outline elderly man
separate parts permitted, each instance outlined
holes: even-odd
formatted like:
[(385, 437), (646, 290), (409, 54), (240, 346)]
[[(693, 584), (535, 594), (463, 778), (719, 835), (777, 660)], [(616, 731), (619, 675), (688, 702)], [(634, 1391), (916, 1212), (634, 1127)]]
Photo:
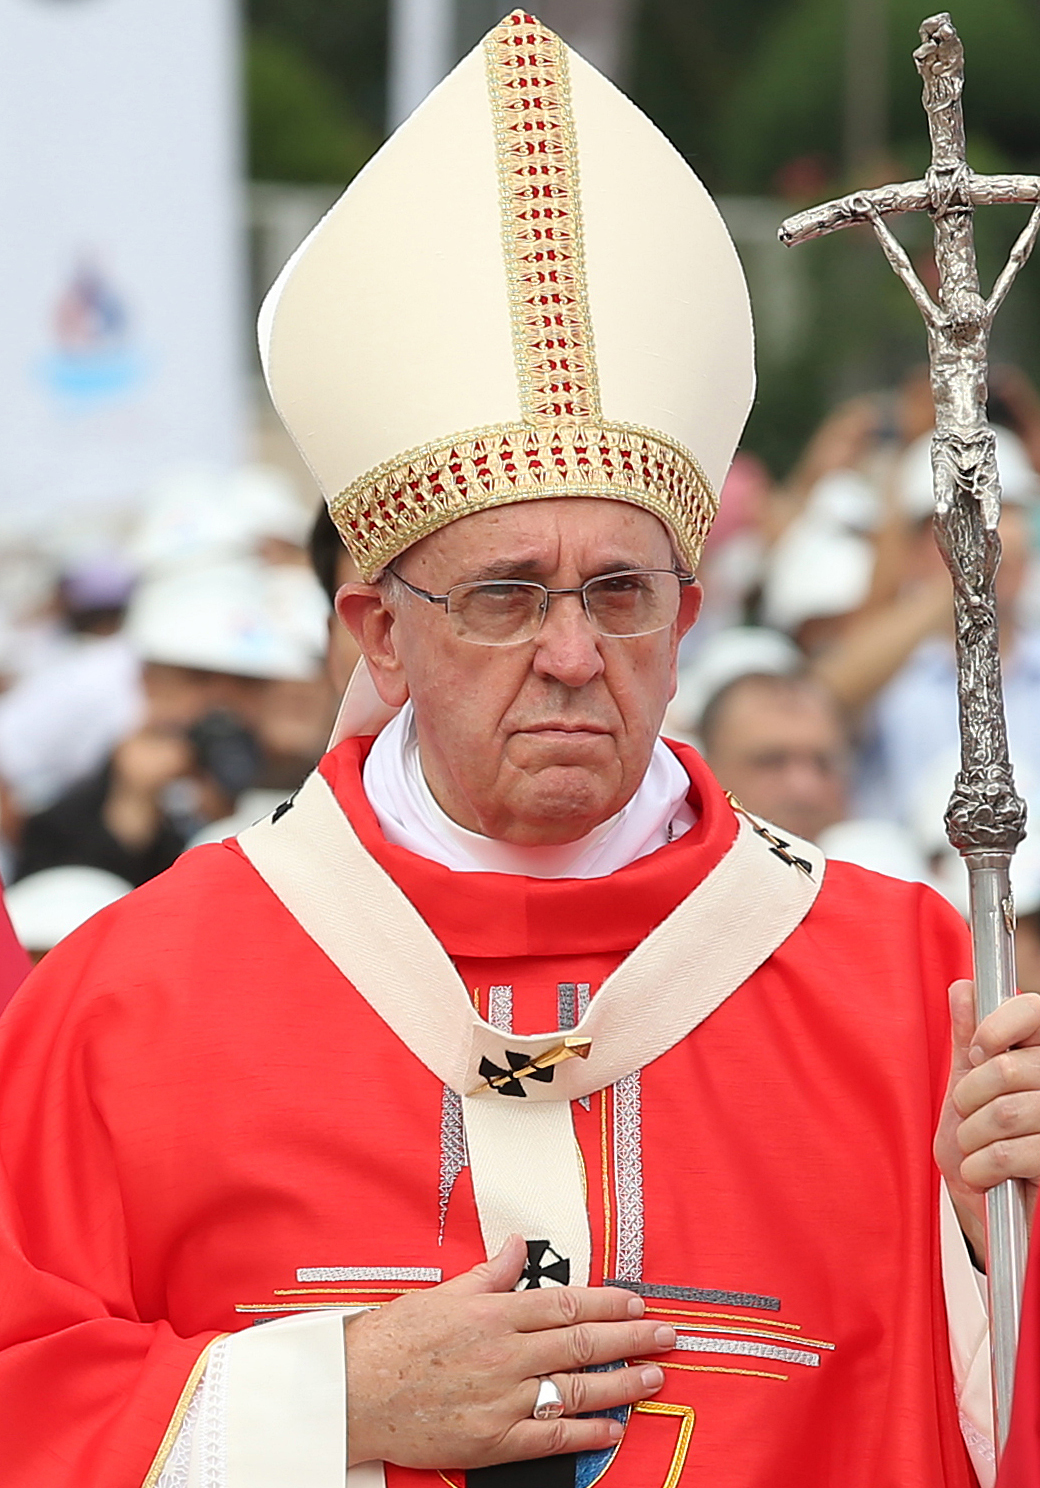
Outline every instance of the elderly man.
[(694, 751), (658, 739), (680, 640), (700, 605), (693, 569), (751, 393), (750, 326), (738, 262), (704, 190), (646, 120), (530, 16), (506, 19), (390, 142), (289, 265), (262, 315), (261, 341), (274, 398), (323, 485), (361, 576), (337, 601), (364, 657), (328, 754), (292, 801), (234, 841), (192, 851), (172, 872), (101, 914), (50, 956), (4, 1017), (0, 1058), (0, 1437), (5, 1488), (294, 1488), (563, 1485), (861, 1488), (914, 1483), (969, 1488), (987, 1445), (974, 1417), (984, 1328), (964, 1240), (979, 1246), (981, 1191), (1010, 1171), (1037, 1178), (1036, 1053), (1038, 1001), (1025, 999), (976, 1031), (959, 995), (952, 1078), (945, 988), (968, 962), (960, 923), (930, 892), (833, 864), (731, 805)]

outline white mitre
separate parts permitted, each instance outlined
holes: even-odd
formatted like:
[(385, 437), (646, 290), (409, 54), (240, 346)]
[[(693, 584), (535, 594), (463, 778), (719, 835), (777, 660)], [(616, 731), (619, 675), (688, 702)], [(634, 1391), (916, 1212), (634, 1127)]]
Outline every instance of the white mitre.
[(530, 15), (516, 10), (488, 35), (383, 146), (287, 264), (260, 311), (260, 350), (273, 402), (311, 469), (363, 578), (370, 579), (415, 541), (460, 517), (496, 505), (557, 496), (591, 496), (631, 502), (654, 513), (669, 527), (682, 560), (695, 569), (753, 393), (753, 338), (746, 284), (732, 241), (704, 186), (654, 125), (611, 84)]

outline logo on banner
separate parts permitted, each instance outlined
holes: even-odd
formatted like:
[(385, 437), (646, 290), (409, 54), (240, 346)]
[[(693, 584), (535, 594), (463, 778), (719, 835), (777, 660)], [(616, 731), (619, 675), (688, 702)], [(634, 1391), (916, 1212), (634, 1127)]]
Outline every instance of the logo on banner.
[(94, 402), (123, 394), (139, 383), (144, 375), (144, 361), (133, 342), (131, 314), (115, 283), (94, 260), (80, 259), (58, 297), (52, 315), (52, 350), (43, 358), (40, 369), (45, 383), (59, 396), (81, 402)]

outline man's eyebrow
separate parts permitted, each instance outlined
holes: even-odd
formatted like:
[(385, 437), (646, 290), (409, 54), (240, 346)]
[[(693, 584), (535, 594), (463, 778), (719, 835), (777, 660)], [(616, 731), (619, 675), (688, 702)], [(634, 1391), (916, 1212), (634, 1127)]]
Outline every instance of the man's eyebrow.
[[(502, 558), (482, 565), (469, 571), (465, 577), (455, 582), (468, 583), (509, 579), (542, 581), (546, 566), (536, 558), (522, 559)], [(587, 575), (585, 580), (614, 573), (645, 569), (649, 566), (645, 561), (625, 558), (605, 562)]]
[(505, 557), (481, 565), (468, 571), (462, 582), (478, 582), (490, 580), (513, 578), (537, 578), (544, 569), (537, 559), (514, 559)]

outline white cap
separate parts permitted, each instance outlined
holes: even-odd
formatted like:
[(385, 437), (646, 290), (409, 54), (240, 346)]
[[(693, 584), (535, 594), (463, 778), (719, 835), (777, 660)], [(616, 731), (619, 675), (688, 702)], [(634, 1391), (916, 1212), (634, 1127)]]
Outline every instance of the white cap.
[[(917, 522), (931, 516), (934, 510), (934, 500), (931, 455), (931, 433), (919, 437), (902, 455), (896, 468), (896, 489), (903, 512), (910, 521)], [(1001, 426), (994, 426), (998, 470), (1003, 501), (1011, 505), (1030, 506), (1040, 498), (1040, 478), (1030, 461), (1024, 444), (1013, 432)]]
[(928, 865), (909, 832), (894, 822), (882, 819), (860, 818), (838, 822), (819, 834), (816, 842), (828, 858), (844, 861), (898, 879), (914, 882), (930, 882)]
[(768, 625), (793, 633), (807, 620), (846, 614), (858, 608), (866, 599), (872, 579), (875, 557), (872, 542), (856, 533), (826, 525), (804, 515), (789, 526), (770, 553), (763, 591), (762, 615)]
[(798, 670), (802, 662), (801, 653), (789, 637), (773, 630), (751, 626), (731, 628), (719, 631), (704, 643), (691, 661), (681, 670), (676, 694), (668, 709), (665, 727), (687, 733), (696, 732), (707, 703), (724, 688), (741, 676), (753, 674), (790, 675)]
[(882, 514), (880, 496), (875, 484), (858, 471), (844, 468), (831, 471), (819, 479), (811, 490), (805, 510), (816, 520), (833, 528), (863, 533), (873, 532), (879, 526)]
[(503, 20), (388, 140), (291, 259), (266, 298), (259, 322), (260, 353), (274, 404), (316, 478), (363, 577), (370, 578), (413, 542), (456, 519), (496, 505), (555, 496), (596, 496), (644, 506), (670, 527), (683, 560), (694, 566), (751, 402), (754, 380), (750, 308), (739, 258), (714, 202), (680, 155), (628, 99), (532, 16), (517, 10)]
[(39, 871), (5, 888), (4, 899), (15, 933), (24, 947), (31, 952), (45, 952), (94, 915), (131, 891), (132, 885), (114, 874), (89, 866), (60, 866)]
[(203, 467), (182, 469), (168, 474), (152, 488), (141, 520), (127, 551), (131, 562), (146, 576), (189, 566), (253, 554), (264, 538), (275, 538), (303, 547), (314, 515), (300, 499), (290, 478), (275, 467), (255, 465), (224, 473)]
[[(959, 761), (957, 750), (951, 749), (935, 756), (921, 776), (911, 794), (909, 810), (910, 827), (921, 852), (934, 861), (933, 882), (966, 919), (969, 912), (969, 882), (965, 862), (950, 843), (945, 830), (944, 816), (953, 787)], [(1015, 760), (1016, 787), (1027, 803), (1027, 834), (1012, 856), (1010, 870), (1016, 912), (1021, 916), (1040, 910), (1040, 785), (1025, 761)]]
[(126, 625), (129, 638), (143, 661), (258, 678), (308, 680), (318, 675), (327, 638), (323, 621), (315, 622), (315, 616), (327, 614), (328, 604), (315, 578), (305, 568), (291, 569), (245, 559), (178, 571), (154, 577), (140, 586), (129, 607)]

